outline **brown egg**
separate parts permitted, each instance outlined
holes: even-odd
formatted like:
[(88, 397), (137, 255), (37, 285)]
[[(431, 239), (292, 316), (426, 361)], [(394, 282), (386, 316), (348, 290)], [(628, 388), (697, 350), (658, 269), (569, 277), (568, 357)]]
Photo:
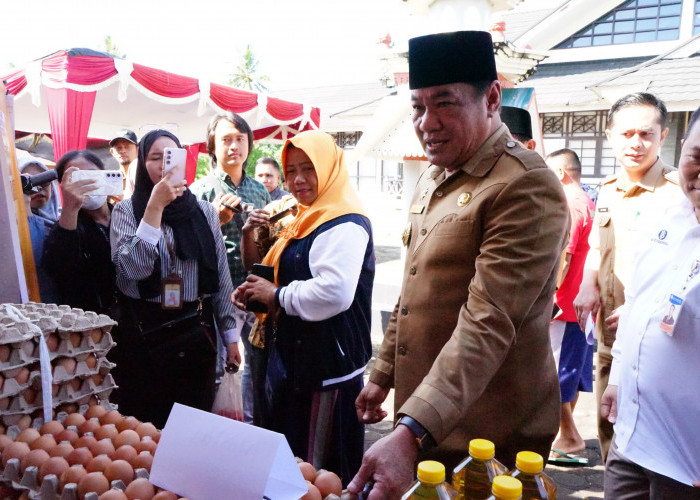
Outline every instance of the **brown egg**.
[(157, 443), (152, 439), (148, 437), (144, 437), (140, 442), (136, 444), (135, 448), (138, 454), (143, 451), (148, 451), (154, 456), (157, 448)]
[(92, 460), (93, 456), (90, 450), (86, 447), (77, 447), (68, 455), (67, 459), (70, 465), (81, 465), (85, 467)]
[(86, 470), (89, 472), (103, 472), (105, 469), (112, 461), (108, 456), (104, 454), (96, 455), (96, 456), (87, 463)]
[(81, 499), (83, 499), (88, 492), (96, 492), (99, 496), (109, 489), (109, 483), (106, 477), (100, 472), (88, 472), (80, 481), (78, 484), (78, 492)]
[(9, 444), (13, 442), (14, 442), (14, 440), (5, 434), (0, 434), (0, 452), (4, 451), (5, 447)]
[(115, 447), (119, 447), (126, 444), (130, 445), (134, 447), (141, 441), (139, 434), (133, 430), (127, 429), (120, 432), (114, 440)]
[(50, 456), (54, 457), (55, 456), (59, 456), (67, 459), (68, 457), (74, 450), (73, 446), (67, 442), (63, 442), (58, 444), (48, 451)]
[(24, 442), (28, 444), (32, 442), (36, 439), (40, 437), (40, 432), (33, 428), (26, 428), (20, 432), (17, 436), (15, 440), (19, 442)]
[(62, 490), (66, 484), (73, 483), (77, 485), (84, 476), (88, 474), (83, 465), (76, 464), (71, 466), (64, 471), (60, 477), (60, 489)]
[(0, 344), (0, 362), (6, 362), (10, 359), (11, 349), (10, 345), (6, 344)]
[(68, 380), (68, 384), (74, 392), (78, 392), (81, 389), (83, 382), (80, 378), (74, 378), (69, 381)]
[(150, 472), (153, 460), (153, 456), (145, 451), (140, 453), (132, 460), (131, 464), (135, 469), (144, 468)]
[(103, 336), (103, 333), (101, 328), (96, 328), (86, 332), (86, 335), (89, 334), (93, 342), (96, 344), (100, 342)]
[(132, 416), (126, 416), (121, 421), (116, 424), (118, 430), (121, 432), (128, 429), (133, 430), (140, 424), (140, 421), (136, 418)]
[(86, 436), (82, 436), (76, 440), (74, 444), (74, 448), (86, 447), (91, 449), (92, 447), (97, 441), (94, 436), (90, 435), (84, 435)]
[(157, 443), (159, 443), (160, 437), (161, 439), (162, 432), (159, 430), (156, 435), (152, 436), (153, 440)]
[(34, 450), (35, 449), (42, 449), (48, 452), (51, 449), (55, 447), (57, 443), (53, 436), (49, 434), (45, 435), (42, 435), (30, 443), (30, 449)]
[(49, 453), (42, 449), (36, 449), (32, 450), (23, 457), (21, 461), (21, 470), (24, 471), (27, 467), (31, 466), (35, 466), (40, 468), (43, 464), (46, 461), (50, 458)]
[(55, 363), (54, 368), (54, 374), (56, 373), (56, 369), (60, 366), (64, 368), (67, 374), (74, 374), (77, 364), (73, 358), (64, 357), (62, 358), (58, 358), (53, 362)]
[(87, 366), (90, 370), (94, 369), (97, 365), (97, 356), (94, 354), (90, 354), (85, 360), (85, 362)]
[(302, 496), (300, 500), (323, 500), (323, 498), (317, 487), (310, 482), (306, 481), (308, 492), (303, 496)]
[(104, 377), (100, 374), (98, 373), (93, 375), (92, 374), (91, 378), (95, 386), (99, 387), (103, 383), (104, 379)]
[(178, 500), (179, 496), (174, 493), (166, 490), (162, 490), (156, 494), (153, 498), (153, 500)]
[(132, 481), (127, 487), (125, 492), (128, 499), (131, 500), (151, 500), (155, 494), (155, 488), (147, 479), (139, 478)]
[(22, 366), (19, 370), (16, 376), (14, 377), (17, 382), (19, 385), (23, 385), (27, 383), (29, 379), (30, 371), (26, 366)]
[(60, 478), (65, 471), (70, 467), (66, 459), (62, 457), (52, 457), (45, 461), (40, 468), (39, 472), (40, 482), (48, 475), (53, 474)]
[(46, 422), (41, 426), (40, 431), (40, 435), (50, 434), (56, 437), (60, 432), (64, 430), (64, 426), (59, 422), (55, 420), (51, 420)]
[(5, 378), (1, 373), (0, 376), (0, 392), (1, 392), (4, 385), (4, 382)]
[(94, 434), (100, 426), (99, 420), (95, 418), (90, 418), (92, 419), (87, 420), (82, 424), (78, 428), (81, 436), (88, 432), (92, 432)]
[(85, 417), (89, 419), (92, 418), (99, 418), (107, 412), (107, 411), (103, 406), (95, 404), (88, 407), (85, 413)]
[(307, 462), (299, 462), (298, 466), (305, 480), (312, 482), (314, 481), (317, 473), (313, 465)]
[(60, 442), (67, 441), (73, 444), (78, 440), (79, 436), (75, 430), (71, 429), (65, 429), (56, 435), (56, 441), (60, 443)]
[(58, 349), (60, 341), (60, 338), (54, 333), (52, 333), (45, 337), (48, 349), (50, 352), (54, 352)]
[(72, 413), (67, 415), (64, 421), (64, 424), (66, 428), (70, 426), (74, 426), (78, 427), (87, 420), (82, 414), (78, 413)]
[(4, 398), (0, 398), (0, 411), (8, 410), (6, 409), (9, 408), (11, 398), (10, 397), (6, 397)]
[(94, 433), (95, 437), (98, 441), (104, 439), (108, 439), (112, 440), (116, 439), (119, 435), (119, 433), (116, 428), (115, 424), (104, 424), (97, 428)]
[(69, 336), (70, 343), (71, 343), (74, 348), (80, 347), (79, 346), (82, 340), (82, 334), (78, 332), (71, 332)]
[(29, 415), (23, 415), (16, 424), (20, 429), (21, 430), (25, 430), (29, 428), (31, 424), (33, 418)]
[(139, 435), (142, 439), (145, 436), (149, 436), (153, 438), (158, 434), (158, 430), (152, 423), (148, 422), (143, 422), (138, 425), (135, 430)]
[(116, 424), (125, 418), (117, 411), (113, 410), (106, 413), (99, 418), (101, 425), (109, 424), (114, 424), (116, 427)]
[(138, 454), (135, 448), (130, 445), (122, 445), (116, 449), (112, 457), (113, 460), (124, 460), (131, 463)]
[(111, 457), (111, 455), (115, 452), (115, 448), (113, 443), (108, 437), (103, 439), (95, 442), (90, 448), (90, 449), (94, 456), (104, 454)]
[(110, 482), (110, 483), (115, 480), (121, 480), (127, 486), (134, 478), (134, 471), (131, 465), (126, 460), (113, 460), (104, 470), (104, 474)]
[(64, 403), (59, 405), (56, 409), (63, 412), (70, 414), (74, 413), (78, 411), (78, 405), (75, 403)]
[(118, 489), (112, 488), (99, 496), (97, 500), (129, 500), (125, 493)]
[(36, 389), (30, 386), (25, 389), (21, 392), (22, 396), (26, 402), (26, 403), (31, 405), (35, 402), (38, 392)]
[(319, 470), (316, 477), (314, 484), (318, 489), (322, 497), (325, 498), (330, 494), (334, 494), (338, 496), (342, 495), (342, 483), (339, 477), (335, 473), (324, 470)]

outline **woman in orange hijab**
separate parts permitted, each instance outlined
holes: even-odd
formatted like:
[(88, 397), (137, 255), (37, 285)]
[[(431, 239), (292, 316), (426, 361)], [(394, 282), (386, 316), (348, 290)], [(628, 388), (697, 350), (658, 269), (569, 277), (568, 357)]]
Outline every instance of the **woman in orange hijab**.
[[(234, 303), (243, 309), (252, 300), (267, 304), (269, 313), (265, 321), (265, 349), (268, 353), (264, 380), (255, 380), (256, 391), (264, 388), (263, 408), (255, 407), (256, 419), (264, 427), (285, 434), (295, 455), (323, 468), (340, 474), (344, 486), (351, 480), (361, 464), (364, 440), (364, 427), (357, 419), (354, 402), (362, 387), (364, 370), (371, 355), (371, 297), (375, 263), (371, 225), (349, 180), (342, 151), (330, 135), (316, 131), (302, 132), (286, 142), (282, 154), (282, 162), (289, 189), (299, 203), (297, 214), (261, 262), (275, 268), (275, 284), (252, 274), (234, 293)], [(253, 212), (244, 228), (244, 241), (255, 226), (265, 224), (268, 216)]]

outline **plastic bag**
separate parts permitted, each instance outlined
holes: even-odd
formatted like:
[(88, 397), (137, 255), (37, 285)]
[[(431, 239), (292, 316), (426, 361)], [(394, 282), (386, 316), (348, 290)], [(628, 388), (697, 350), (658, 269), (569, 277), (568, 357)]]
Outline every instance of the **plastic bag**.
[(221, 382), (212, 407), (212, 413), (243, 422), (243, 410), (241, 386), (241, 372), (232, 373), (227, 371), (222, 378)]

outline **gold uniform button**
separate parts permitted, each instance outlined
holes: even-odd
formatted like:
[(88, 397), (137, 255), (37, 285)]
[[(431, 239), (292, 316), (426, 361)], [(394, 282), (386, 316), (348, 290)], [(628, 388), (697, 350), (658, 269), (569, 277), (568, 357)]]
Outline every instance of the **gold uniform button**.
[(414, 266), (412, 266), (409, 270), (409, 274), (411, 275), (415, 275), (417, 271), (416, 267)]
[(404, 356), (407, 354), (407, 350), (404, 346), (400, 346), (398, 349), (398, 351), (399, 355)]
[(408, 314), (408, 310), (405, 306), (401, 308), (401, 314), (405, 316)]
[(425, 235), (427, 232), (428, 231), (424, 228), (423, 227), (420, 231), (421, 236), (422, 235)]

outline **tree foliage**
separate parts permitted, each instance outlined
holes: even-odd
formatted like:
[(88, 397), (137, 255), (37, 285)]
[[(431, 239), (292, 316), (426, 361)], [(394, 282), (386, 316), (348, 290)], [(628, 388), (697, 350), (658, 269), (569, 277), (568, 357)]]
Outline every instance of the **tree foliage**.
[(107, 35), (104, 40), (104, 52), (111, 54), (120, 58), (125, 59), (127, 55), (119, 52), (119, 48), (113, 41), (110, 35)]
[(244, 52), (242, 60), (236, 67), (235, 71), (229, 76), (228, 84), (238, 88), (244, 89), (257, 92), (267, 92), (268, 88), (265, 84), (269, 82), (269, 76), (258, 73), (258, 68), (259, 62), (253, 53), (249, 43)]
[[(246, 169), (246, 173), (252, 177), (254, 177), (256, 163), (259, 158), (269, 156), (274, 157), (281, 164), (281, 154), (282, 144), (266, 141), (258, 141), (254, 146), (248, 158)], [(208, 155), (199, 154), (195, 178), (196, 179), (203, 177), (210, 171), (210, 159)]]

